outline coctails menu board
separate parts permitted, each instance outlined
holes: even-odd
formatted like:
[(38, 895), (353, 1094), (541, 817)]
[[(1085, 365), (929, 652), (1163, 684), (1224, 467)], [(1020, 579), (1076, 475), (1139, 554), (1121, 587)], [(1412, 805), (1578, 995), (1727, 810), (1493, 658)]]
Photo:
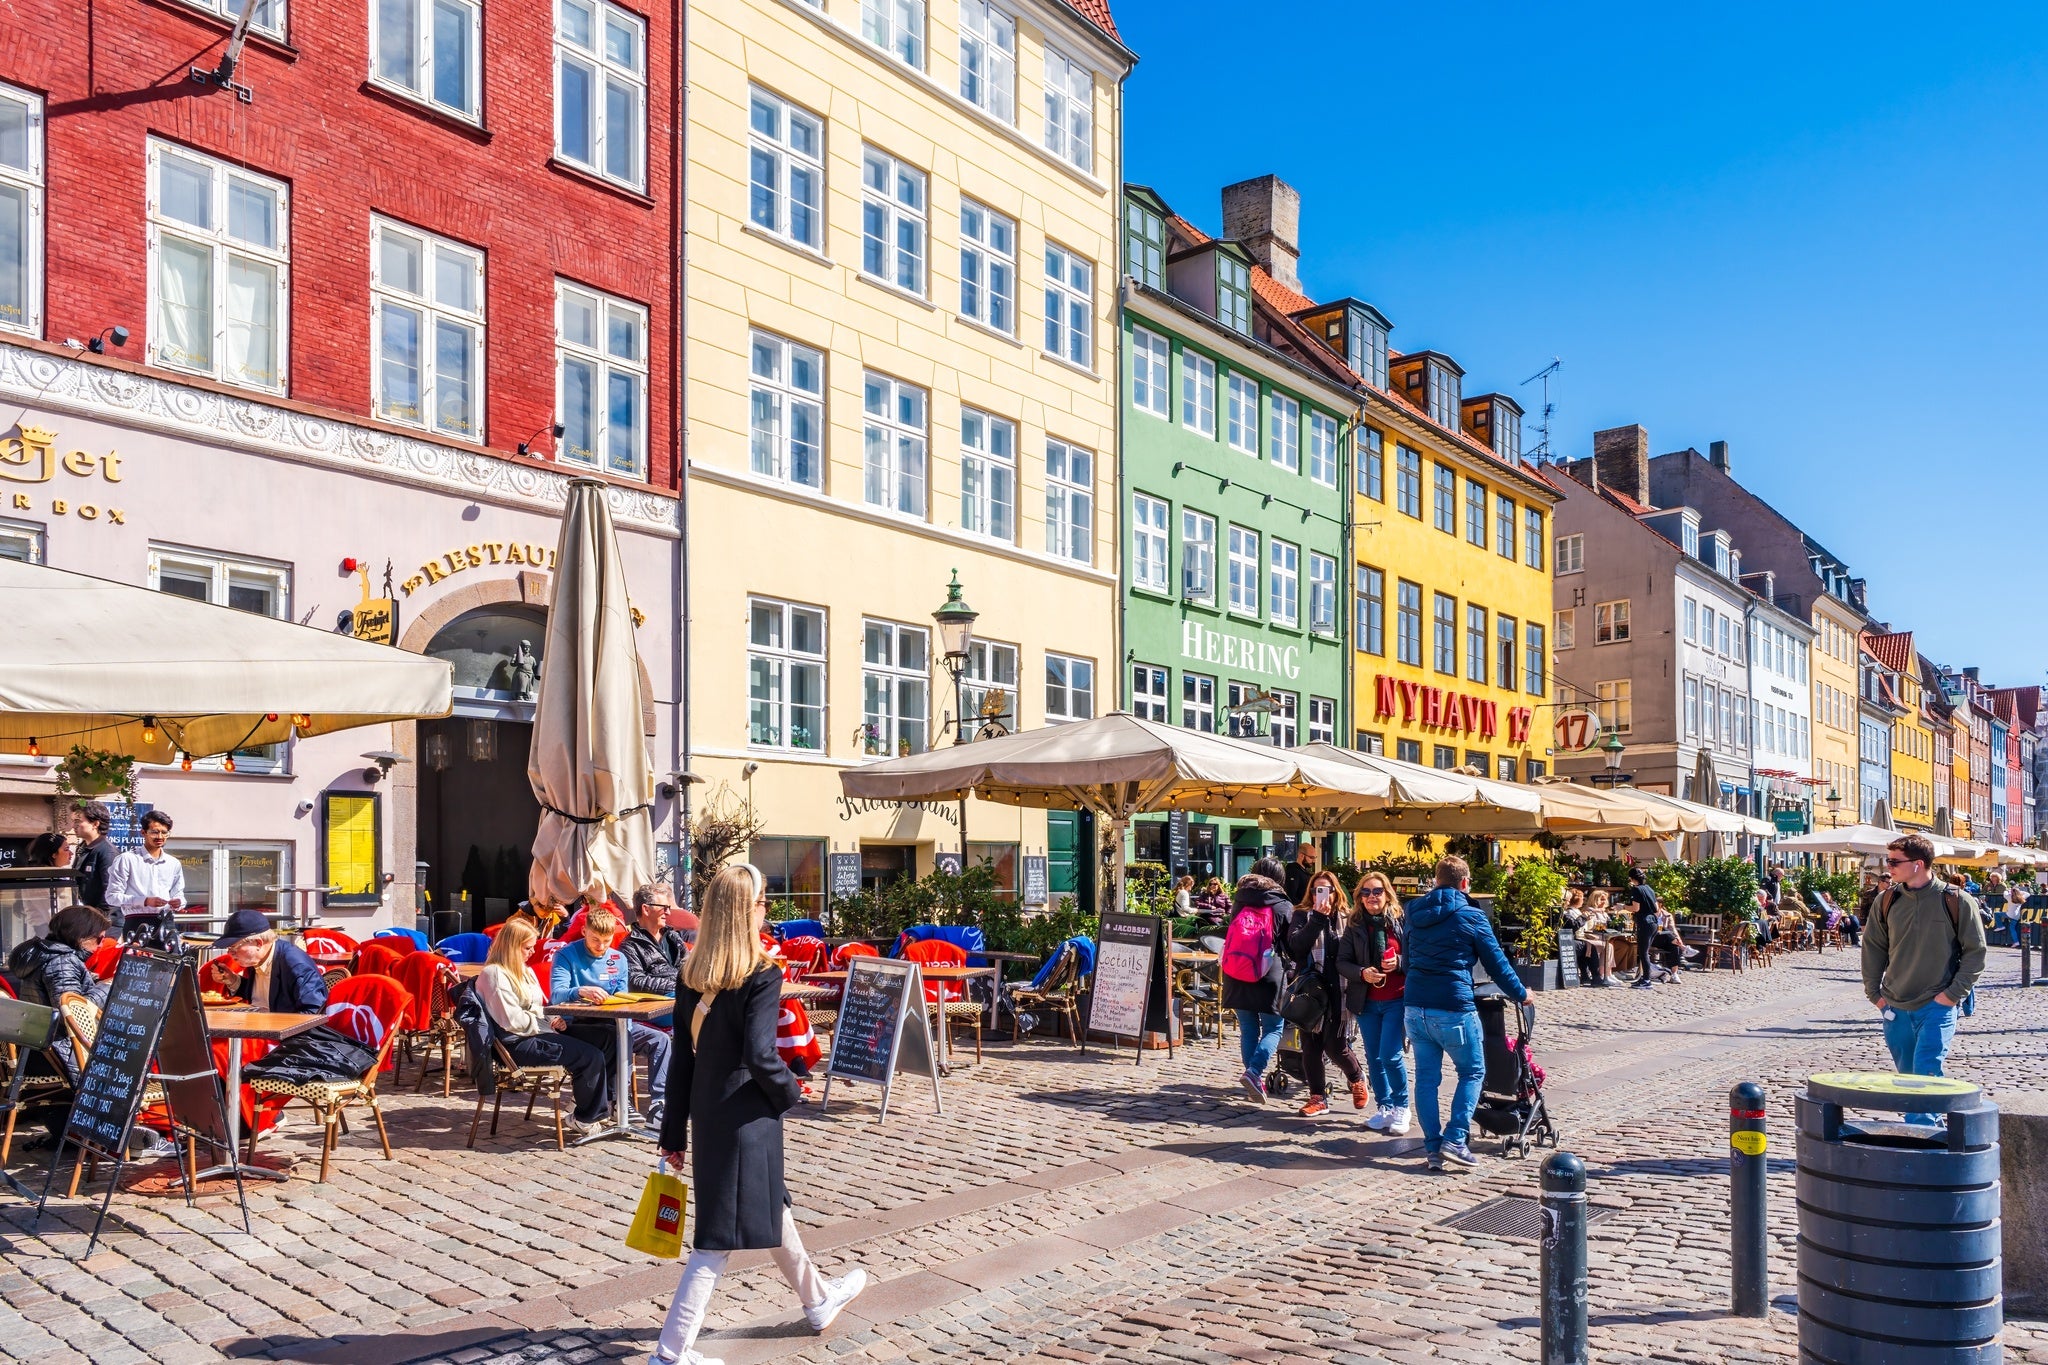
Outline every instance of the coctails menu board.
[(921, 974), (915, 962), (866, 956), (853, 958), (849, 963), (821, 1097), (821, 1111), (829, 1105), (833, 1079), (861, 1081), (882, 1086), (881, 1116), (885, 1117), (894, 1080), (898, 1072), (930, 1077), (936, 1111), (944, 1114)]
[(1111, 912), (1100, 917), (1090, 999), (1088, 1031), (1139, 1040), (1141, 1060), (1143, 1033), (1167, 1033), (1169, 1026), (1164, 923), (1158, 917)]
[(828, 854), (830, 897), (835, 900), (848, 899), (859, 895), (861, 890), (861, 856), (858, 852)]
[(85, 1149), (117, 1159), (125, 1155), (126, 1140), (141, 1103), (149, 1070), (181, 970), (180, 958), (130, 948), (121, 956), (110, 986), (91, 1052), (80, 1079), (63, 1138)]

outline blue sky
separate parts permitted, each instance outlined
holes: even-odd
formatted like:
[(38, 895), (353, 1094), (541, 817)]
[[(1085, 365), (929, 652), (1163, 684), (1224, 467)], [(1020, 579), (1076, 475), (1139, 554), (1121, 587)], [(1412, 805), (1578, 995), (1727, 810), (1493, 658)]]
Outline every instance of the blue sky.
[(2048, 295), (2048, 6), (1754, 5), (1214, 3), (1209, 0), (1117, 0), (1117, 23), (1141, 60), (1126, 95), (1126, 172), (1210, 232), (1220, 228), (1220, 186), (1271, 171), (1303, 192), (1302, 273), (1309, 294), (1368, 298), (1393, 320), (1396, 349), (1443, 349), (1467, 369), (1467, 392), (1509, 391), (1530, 411), (1524, 442), (1532, 446), (1541, 389), (1520, 382), (1558, 356), (1552, 448), (1583, 456), (1595, 429), (1640, 422), (1657, 452), (1729, 440), (1734, 473), (1869, 579), (1872, 610), (1942, 663), (1979, 665), (2000, 686), (2041, 681), (2047, 664), (2038, 513)]

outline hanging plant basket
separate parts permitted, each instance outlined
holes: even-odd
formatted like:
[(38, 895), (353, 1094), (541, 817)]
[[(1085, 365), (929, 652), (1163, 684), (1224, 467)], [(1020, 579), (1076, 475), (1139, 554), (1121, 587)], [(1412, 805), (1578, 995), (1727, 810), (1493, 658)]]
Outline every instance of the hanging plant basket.
[(135, 760), (129, 756), (79, 745), (72, 748), (67, 756), (58, 762), (55, 769), (57, 791), (61, 797), (94, 798), (118, 793), (129, 805), (135, 802)]

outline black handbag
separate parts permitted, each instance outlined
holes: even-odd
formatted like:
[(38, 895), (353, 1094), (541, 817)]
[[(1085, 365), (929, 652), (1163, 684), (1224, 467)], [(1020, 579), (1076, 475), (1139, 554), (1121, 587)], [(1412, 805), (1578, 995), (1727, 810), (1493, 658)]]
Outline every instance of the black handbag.
[(1312, 971), (1298, 973), (1281, 991), (1276, 1006), (1276, 1012), (1285, 1020), (1306, 1032), (1318, 1031), (1329, 1006), (1327, 990), (1319, 975)]

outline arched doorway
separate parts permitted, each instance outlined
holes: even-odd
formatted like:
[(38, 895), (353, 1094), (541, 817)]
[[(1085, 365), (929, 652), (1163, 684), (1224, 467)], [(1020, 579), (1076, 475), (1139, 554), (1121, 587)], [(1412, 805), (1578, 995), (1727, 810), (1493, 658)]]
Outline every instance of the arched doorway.
[(540, 813), (526, 775), (541, 651), (546, 621), (544, 608), (520, 602), (497, 602), (471, 608), (435, 631), (423, 652), (451, 664), (454, 710), (449, 718), (418, 724), (417, 860), (426, 865), (421, 877), (437, 917), (437, 931), (477, 930), (504, 917), (525, 895), (526, 874)]

